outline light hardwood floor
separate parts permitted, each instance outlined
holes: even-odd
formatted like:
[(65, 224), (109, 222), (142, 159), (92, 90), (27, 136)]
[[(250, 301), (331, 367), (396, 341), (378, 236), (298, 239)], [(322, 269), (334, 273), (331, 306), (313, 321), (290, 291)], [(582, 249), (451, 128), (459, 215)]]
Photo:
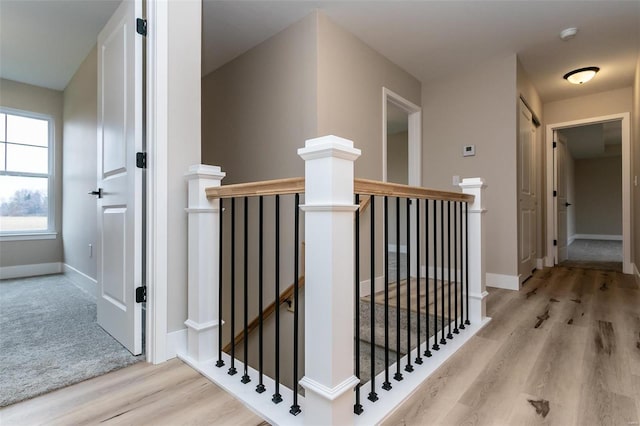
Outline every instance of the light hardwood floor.
[(0, 410), (0, 426), (24, 425), (76, 425), (99, 424), (122, 425), (262, 425), (266, 423), (238, 401), (182, 362), (176, 359), (158, 366), (142, 363), (59, 390)]
[(544, 425), (638, 425), (640, 419), (640, 286), (634, 277), (611, 271), (564, 268), (538, 270), (519, 293), (490, 288), (487, 310), (493, 321), (439, 369), (384, 423), (390, 425)]
[[(559, 267), (536, 272), (520, 293), (491, 288), (486, 310), (493, 321), (433, 374), (385, 423), (389, 425), (585, 425), (638, 425), (640, 418), (640, 285), (633, 277), (614, 272)], [(0, 410), (1, 426), (43, 424), (66, 425), (86, 424), (171, 425), (198, 424), (260, 425), (264, 422), (236, 400), (179, 361), (174, 360), (159, 366), (140, 364)]]

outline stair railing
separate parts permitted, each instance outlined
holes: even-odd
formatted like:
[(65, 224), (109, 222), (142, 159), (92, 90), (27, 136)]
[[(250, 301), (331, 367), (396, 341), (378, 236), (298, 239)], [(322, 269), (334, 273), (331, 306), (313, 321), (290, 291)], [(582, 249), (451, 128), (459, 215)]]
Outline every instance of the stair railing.
[[(426, 377), (451, 353), (486, 323), (482, 221), (482, 179), (465, 179), (461, 185), (462, 193), (450, 193), (358, 179), (354, 179), (354, 163), (360, 154), (351, 141), (333, 136), (310, 139), (298, 153), (305, 162), (305, 177), (247, 184), (220, 186), (224, 174), (215, 166), (193, 166), (189, 173), (189, 227), (188, 348), (181, 358), (205, 375), (252, 407), (272, 424), (373, 424), (379, 422), (411, 393), (420, 382), (413, 379), (400, 382), (401, 366), (410, 377)], [(418, 338), (407, 332), (404, 354), (396, 331), (396, 354), (385, 351), (385, 371), (371, 370), (369, 383), (361, 383), (361, 352), (354, 342), (359, 336), (360, 309), (362, 284), (359, 279), (365, 251), (371, 256), (369, 293), (371, 338), (375, 339), (375, 299), (382, 288), (386, 311), (391, 281), (389, 263), (389, 234), (380, 239), (380, 227), (388, 231), (390, 218), (389, 199), (397, 207), (406, 205), (406, 236), (415, 231), (420, 237), (407, 244), (407, 255), (404, 261), (396, 254), (396, 265), (405, 261), (407, 271), (416, 270), (419, 294), (412, 303), (411, 276), (406, 283), (406, 303), (399, 297), (402, 282), (398, 266), (395, 271), (397, 309), (395, 313), (395, 325), (412, 317), (411, 309), (401, 312), (403, 302), (409, 308), (422, 302), (422, 290), (430, 289), (439, 302), (436, 317), (448, 327), (435, 328), (445, 340), (435, 363), (422, 360), (437, 338), (421, 331), (433, 328), (418, 319)], [(293, 382), (284, 387), (278, 378), (280, 362), (276, 361), (274, 375), (263, 373), (263, 332), (259, 331), (259, 343), (249, 347), (249, 310), (257, 304), (260, 330), (264, 322), (264, 255), (272, 252), (274, 264), (279, 266), (280, 247), (272, 247), (262, 237), (267, 226), (275, 227), (275, 241), (280, 233), (280, 197), (293, 197), (293, 203), (286, 202), (286, 209), (293, 217), (293, 237), (286, 243), (293, 253), (293, 277), (301, 278), (299, 247), (305, 240), (303, 306), (300, 286), (294, 286), (293, 344), (292, 371)], [(371, 248), (360, 252), (361, 222), (369, 220)], [(263, 213), (267, 197), (274, 198), (274, 223), (265, 223)], [(424, 234), (444, 235), (444, 223), (455, 223), (453, 239), (441, 236), (435, 242)], [(271, 300), (279, 306), (281, 277), (275, 277)], [(455, 241), (453, 261), (449, 261), (442, 246), (444, 241)], [(395, 368), (394, 392), (386, 392), (389, 372)], [(278, 349), (282, 343), (276, 326), (273, 346)], [(359, 398), (362, 385), (370, 389), (369, 398)], [(239, 320), (242, 339), (236, 342), (235, 325)], [(384, 271), (385, 277), (379, 289), (376, 271)], [(423, 254), (427, 244), (441, 254)], [(256, 295), (251, 294), (252, 281), (248, 277), (258, 281)], [(444, 294), (456, 301), (445, 305), (447, 314), (443, 308)], [(257, 242), (247, 240), (254, 229), (258, 230)], [(258, 362), (253, 367), (246, 361), (257, 353)], [(248, 213), (258, 210), (258, 219), (248, 220)], [(385, 332), (385, 349), (391, 345), (389, 332)], [(388, 310), (384, 328), (389, 328), (391, 314)], [(385, 256), (384, 267), (376, 263), (376, 258)], [(223, 342), (230, 342), (229, 353), (223, 352)], [(297, 365), (300, 354), (304, 356), (304, 368)], [(304, 343), (297, 341), (304, 324)], [(290, 402), (289, 410), (282, 410), (282, 401)], [(382, 215), (376, 212), (381, 208), (388, 210)], [(397, 238), (395, 252), (401, 252)], [(304, 318), (298, 318), (298, 311), (304, 311)], [(274, 309), (277, 323), (279, 308)], [(450, 339), (457, 329), (460, 335)], [(248, 383), (258, 383), (253, 390)], [(399, 230), (396, 214), (395, 230)], [(383, 391), (386, 398), (377, 398)]]

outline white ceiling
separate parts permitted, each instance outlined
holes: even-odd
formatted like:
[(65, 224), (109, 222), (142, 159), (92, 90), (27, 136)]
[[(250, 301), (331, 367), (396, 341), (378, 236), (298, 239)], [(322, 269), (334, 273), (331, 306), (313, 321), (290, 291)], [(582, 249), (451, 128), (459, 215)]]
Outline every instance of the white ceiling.
[(45, 0), (41, 1), (31, 0), (0, 0), (0, 77), (58, 90), (64, 89), (79, 66), (96, 43), (97, 35), (119, 4), (121, 0)]
[[(563, 1), (559, 0), (495, 1), (478, 0), (474, 1), (273, 1), (203, 0), (203, 73), (208, 73), (275, 34), (317, 8), (322, 9), (329, 17), (422, 81), (427, 82), (464, 70), (491, 59), (517, 53), (544, 101), (582, 95), (631, 85), (637, 56), (640, 49), (640, 1)], [(97, 34), (121, 0), (0, 0), (0, 77), (60, 90), (64, 88), (96, 41)], [(590, 65), (601, 66), (601, 71), (593, 81), (581, 87), (569, 85), (560, 77), (569, 70)], [(558, 38), (559, 31), (570, 26), (578, 26), (579, 32), (575, 39), (564, 43)]]
[(614, 121), (573, 127), (560, 130), (559, 133), (563, 134), (566, 138), (569, 151), (574, 159), (584, 159), (621, 156), (622, 130), (621, 121)]
[[(632, 84), (636, 61), (640, 47), (640, 1), (391, 1), (229, 1), (205, 0), (203, 8), (203, 74), (208, 73), (273, 35), (317, 8), (323, 10), (326, 15), (423, 82), (428, 82), (490, 60), (516, 53), (545, 102), (628, 86)], [(592, 65), (599, 66), (602, 70), (590, 84), (579, 87), (569, 84), (561, 78), (569, 70)], [(573, 26), (579, 28), (578, 36), (566, 42), (559, 38), (560, 30)]]

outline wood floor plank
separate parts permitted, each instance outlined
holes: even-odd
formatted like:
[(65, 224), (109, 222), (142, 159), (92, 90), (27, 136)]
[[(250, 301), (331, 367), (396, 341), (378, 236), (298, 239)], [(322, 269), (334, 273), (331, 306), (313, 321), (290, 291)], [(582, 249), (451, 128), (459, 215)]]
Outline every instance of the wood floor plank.
[[(637, 291), (627, 276), (610, 271), (586, 270), (572, 268), (551, 268), (536, 272), (520, 292), (489, 291), (489, 297), (505, 297), (490, 302), (492, 322), (476, 336), (477, 345), (500, 345), (490, 358), (480, 347), (474, 349), (483, 360), (482, 372), (470, 383), (441, 378), (440, 369), (384, 424), (499, 425), (566, 425), (587, 426), (605, 424), (631, 425), (640, 417), (640, 376), (634, 373), (640, 366), (640, 361), (631, 344), (637, 327), (635, 314), (640, 311), (631, 291)], [(472, 352), (459, 352), (446, 363), (461, 369), (465, 362), (474, 362)], [(547, 401), (549, 410), (543, 418), (529, 399), (542, 408)], [(534, 323), (548, 310), (548, 316), (537, 330)]]
[(177, 359), (157, 366), (142, 363), (62, 389), (40, 397), (10, 406), (0, 410), (0, 424), (5, 425), (34, 425), (109, 424), (172, 424), (176, 425), (197, 424), (230, 424), (259, 425), (263, 421), (231, 396)]
[(494, 355), (498, 348), (490, 340), (475, 336), (466, 345), (462, 347), (456, 355), (443, 364), (429, 381), (425, 383), (416, 390), (416, 394), (425, 395), (425, 398), (416, 399), (416, 404), (406, 404), (401, 411), (397, 411), (383, 423), (390, 425), (405, 424), (410, 425), (425, 422), (436, 423), (455, 406), (459, 397), (459, 390), (469, 387), (481, 373), (488, 360)]

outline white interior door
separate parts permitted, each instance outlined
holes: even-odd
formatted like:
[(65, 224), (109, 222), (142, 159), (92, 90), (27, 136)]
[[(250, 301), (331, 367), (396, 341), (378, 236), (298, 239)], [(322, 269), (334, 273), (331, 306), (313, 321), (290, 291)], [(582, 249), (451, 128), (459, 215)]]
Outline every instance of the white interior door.
[(519, 274), (521, 282), (530, 277), (532, 272), (535, 267), (536, 227), (535, 177), (534, 172), (535, 167), (534, 144), (535, 128), (530, 110), (520, 101), (519, 131), (518, 142), (518, 190), (519, 194), (518, 203), (519, 218), (518, 222), (519, 260)]
[(554, 196), (556, 213), (556, 223), (557, 257), (556, 264), (568, 259), (567, 211), (567, 176), (566, 172), (567, 160), (567, 151), (566, 140), (554, 130), (554, 139), (556, 142), (556, 148), (554, 149), (555, 175), (555, 186), (556, 196)]
[(135, 289), (142, 285), (142, 171), (136, 167), (136, 152), (142, 150), (142, 39), (136, 32), (136, 16), (141, 16), (141, 1), (123, 1), (98, 36), (98, 184), (103, 195), (98, 200), (98, 233), (97, 266), (98, 291), (97, 312), (97, 323), (135, 355), (142, 353), (142, 309), (135, 299)]

